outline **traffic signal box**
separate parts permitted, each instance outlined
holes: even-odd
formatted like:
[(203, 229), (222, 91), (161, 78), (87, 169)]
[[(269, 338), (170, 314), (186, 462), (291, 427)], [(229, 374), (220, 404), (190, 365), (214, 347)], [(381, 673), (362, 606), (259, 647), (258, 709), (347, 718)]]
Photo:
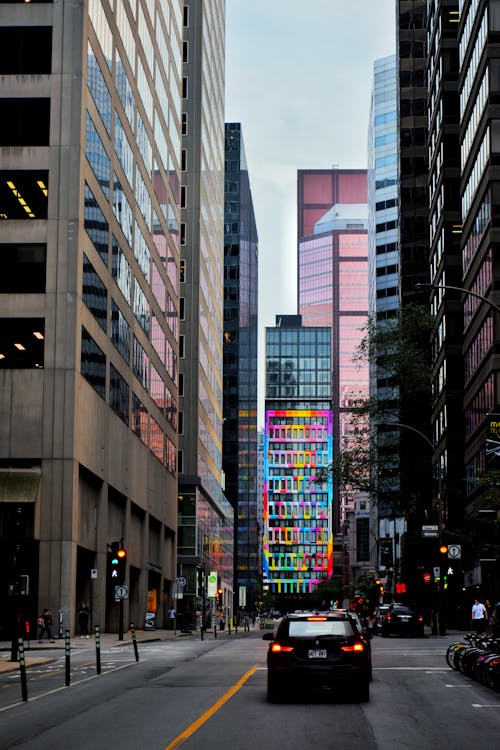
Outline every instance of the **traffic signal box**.
[(125, 576), (127, 552), (125, 548), (123, 548), (120, 542), (111, 542), (110, 567), (110, 574), (111, 582), (117, 585), (121, 584), (125, 582)]

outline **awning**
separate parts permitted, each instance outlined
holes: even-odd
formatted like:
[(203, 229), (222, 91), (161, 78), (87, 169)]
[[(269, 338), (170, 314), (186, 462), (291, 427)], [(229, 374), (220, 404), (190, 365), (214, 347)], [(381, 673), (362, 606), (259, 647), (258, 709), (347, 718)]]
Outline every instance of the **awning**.
[(4, 469), (0, 469), (0, 502), (21, 503), (35, 502), (37, 498), (39, 489), (41, 474), (41, 467), (32, 467), (34, 468), (18, 469), (12, 468)]

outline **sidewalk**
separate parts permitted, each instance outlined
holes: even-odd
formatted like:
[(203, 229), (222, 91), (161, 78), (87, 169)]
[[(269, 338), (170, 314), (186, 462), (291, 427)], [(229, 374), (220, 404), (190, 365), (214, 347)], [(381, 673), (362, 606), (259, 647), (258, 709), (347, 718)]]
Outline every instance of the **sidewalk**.
[[(37, 640), (31, 641), (24, 641), (26, 668), (50, 663), (56, 660), (49, 656), (31, 656), (32, 652), (46, 652), (52, 650), (64, 652), (65, 646), (65, 640), (56, 638), (53, 644), (45, 639), (39, 644)], [(200, 640), (200, 631), (182, 632), (178, 630), (165, 630), (159, 629), (152, 631), (136, 630), (136, 639), (138, 644), (186, 638)], [(100, 633), (101, 648), (133, 646), (131, 631), (125, 633), (122, 642), (118, 638), (118, 633)], [(19, 662), (10, 662), (11, 643), (6, 641), (0, 641), (0, 674), (17, 670), (19, 669)], [(77, 636), (70, 638), (71, 649), (84, 649), (95, 652), (95, 637), (85, 638)], [(228, 630), (217, 631), (217, 640), (229, 640)], [(204, 640), (214, 640), (213, 630), (204, 632)], [(239, 627), (237, 637), (250, 635)], [(235, 629), (231, 629), (231, 638), (236, 637)]]

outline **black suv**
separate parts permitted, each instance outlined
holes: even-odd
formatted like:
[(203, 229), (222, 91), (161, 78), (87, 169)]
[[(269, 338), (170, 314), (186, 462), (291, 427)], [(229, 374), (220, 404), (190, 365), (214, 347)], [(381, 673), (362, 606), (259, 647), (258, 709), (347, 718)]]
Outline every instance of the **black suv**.
[(275, 634), (269, 632), (263, 635), (263, 639), (271, 641), (267, 657), (267, 698), (269, 702), (276, 702), (292, 689), (295, 694), (310, 687), (343, 688), (348, 687), (356, 700), (362, 702), (369, 700), (369, 684), (371, 669), (370, 654), (365, 640), (351, 617), (345, 613), (332, 612), (322, 613), (304, 612), (285, 615), (280, 621)]
[(417, 613), (413, 608), (397, 603), (393, 603), (389, 607), (384, 616), (381, 627), (381, 633), (382, 637), (387, 637), (393, 634), (415, 636), (420, 637), (424, 637), (424, 619), (422, 615)]

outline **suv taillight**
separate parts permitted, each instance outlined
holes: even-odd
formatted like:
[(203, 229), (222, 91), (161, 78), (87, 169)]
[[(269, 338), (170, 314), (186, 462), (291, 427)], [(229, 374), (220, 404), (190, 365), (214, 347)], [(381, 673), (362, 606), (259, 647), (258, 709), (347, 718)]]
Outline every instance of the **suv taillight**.
[(275, 653), (282, 652), (289, 652), (293, 651), (293, 647), (291, 646), (284, 646), (278, 643), (274, 642), (271, 647), (271, 651)]
[(364, 651), (364, 646), (361, 642), (357, 642), (352, 645), (344, 646), (342, 646), (342, 651), (351, 652), (360, 652)]

